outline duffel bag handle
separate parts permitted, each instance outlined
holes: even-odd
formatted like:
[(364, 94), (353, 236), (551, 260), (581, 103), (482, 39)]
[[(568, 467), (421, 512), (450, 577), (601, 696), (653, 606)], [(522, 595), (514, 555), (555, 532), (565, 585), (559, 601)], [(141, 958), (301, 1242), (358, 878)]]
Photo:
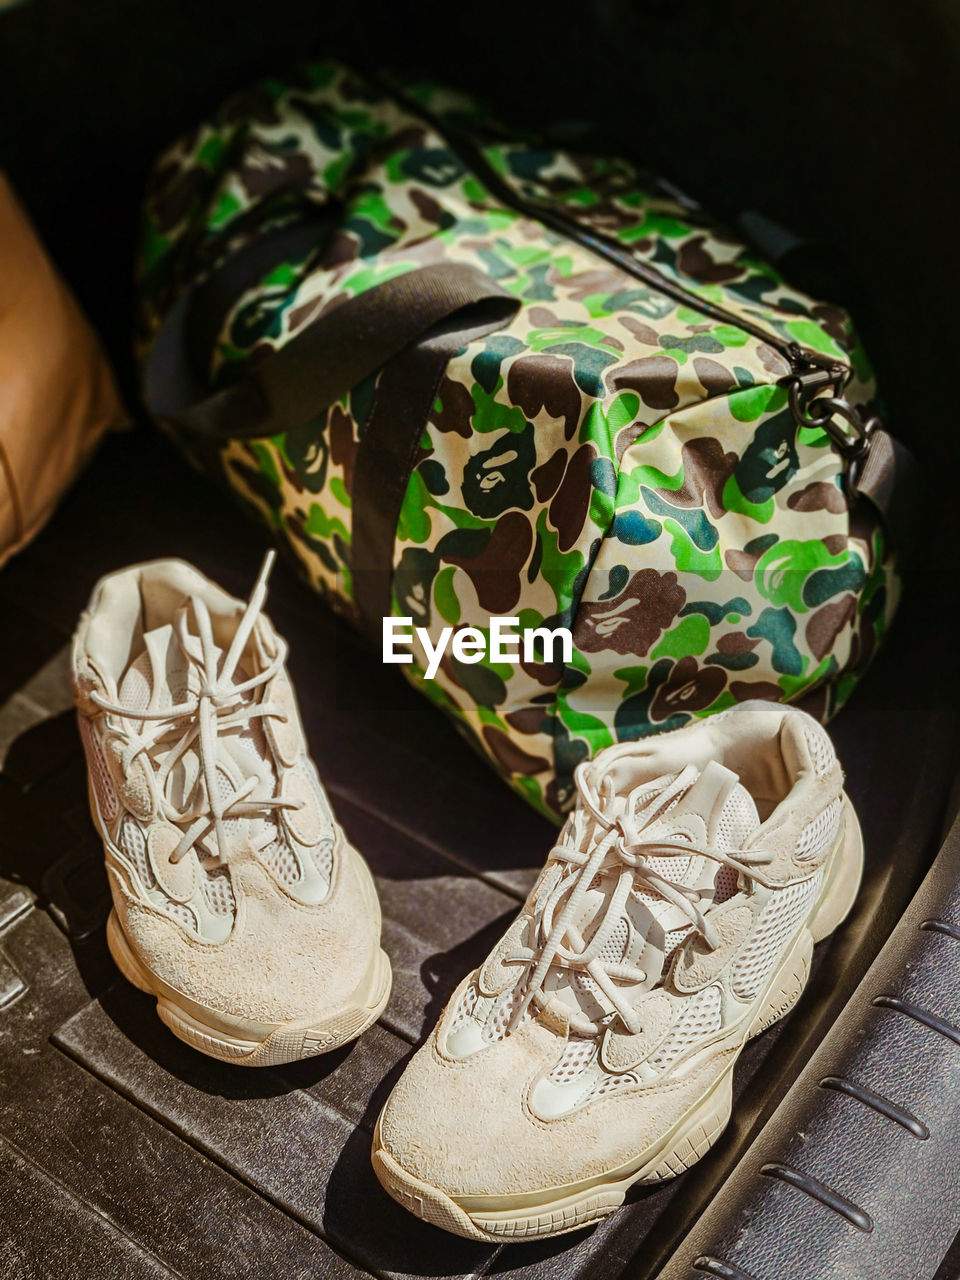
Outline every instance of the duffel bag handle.
[[(172, 308), (153, 345), (146, 369), (145, 397), (151, 413), (191, 433), (215, 441), (267, 437), (304, 425), (413, 343), (462, 311), (465, 330), (501, 328), (516, 312), (519, 302), (473, 265), (454, 263), (439, 263), (409, 270), (346, 300), (318, 317), (284, 346), (253, 365), (236, 384), (206, 396), (189, 360), (188, 332), (197, 325), (190, 315), (200, 299), (188, 290)], [(252, 245), (246, 266), (254, 283), (262, 277), (268, 253), (277, 249), (270, 236), (264, 249)], [(301, 226), (288, 230), (290, 248), (295, 236), (306, 245), (312, 230)], [(234, 301), (244, 292), (234, 271), (232, 297)]]

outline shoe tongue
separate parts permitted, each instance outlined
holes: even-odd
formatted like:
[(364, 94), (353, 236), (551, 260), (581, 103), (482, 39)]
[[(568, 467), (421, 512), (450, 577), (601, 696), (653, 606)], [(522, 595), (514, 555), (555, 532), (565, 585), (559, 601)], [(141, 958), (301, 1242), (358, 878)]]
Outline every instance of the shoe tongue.
[(667, 801), (666, 806), (656, 805), (655, 797), (634, 804), (633, 811), (641, 823), (641, 833), (664, 839), (685, 835), (695, 844), (704, 841), (711, 845), (721, 845), (726, 849), (738, 847), (760, 821), (753, 799), (740, 782), (736, 773), (715, 761), (709, 761), (701, 772), (691, 765), (673, 777), (658, 791)]
[[(201, 645), (198, 637), (189, 633), (185, 639), (191, 662), (171, 624), (144, 633), (144, 649), (126, 671), (118, 691), (120, 703), (138, 711), (173, 709), (198, 694), (201, 687)], [(223, 796), (228, 796), (251, 775), (258, 775), (259, 783), (252, 796), (269, 796), (276, 790), (276, 777), (269, 756), (260, 719), (253, 718), (241, 729), (219, 734), (217, 744), (217, 775)], [(167, 798), (178, 809), (183, 807), (199, 776), (200, 762), (195, 748), (188, 749), (168, 777)], [(270, 818), (228, 819), (225, 826), (232, 835), (243, 829), (256, 844), (265, 846), (278, 837), (277, 824)], [(162, 759), (163, 747), (158, 740), (170, 732), (170, 723), (143, 721), (140, 732), (153, 743), (158, 762)], [(239, 684), (248, 675), (238, 666), (234, 678)], [(218, 668), (224, 651), (215, 646), (213, 652)]]
[[(638, 840), (691, 842), (691, 856), (680, 853), (648, 854), (647, 859), (653, 871), (675, 883), (698, 889), (704, 894), (703, 907), (737, 893), (737, 873), (712, 859), (694, 854), (698, 846), (736, 852), (760, 823), (754, 800), (733, 771), (711, 760), (701, 772), (693, 766), (636, 787), (626, 798), (613, 798), (609, 809), (616, 817), (631, 813), (637, 821)], [(639, 878), (622, 917), (612, 930), (600, 958), (609, 963), (624, 961), (642, 969), (658, 981), (668, 958), (692, 928), (688, 915)], [(554, 998), (595, 1021), (605, 1012), (593, 998), (597, 989), (589, 975), (558, 970), (544, 984)], [(616, 869), (589, 888), (575, 924), (587, 940), (592, 936), (618, 879)]]
[[(136, 710), (163, 710), (186, 701), (190, 695), (198, 693), (200, 686), (199, 671), (194, 663), (189, 662), (171, 625), (166, 625), (145, 633), (144, 640), (145, 648), (127, 670), (119, 687), (119, 699), (122, 704)], [(191, 651), (199, 657), (200, 647), (198, 638), (190, 636), (187, 641)], [(218, 663), (222, 650), (215, 649)]]

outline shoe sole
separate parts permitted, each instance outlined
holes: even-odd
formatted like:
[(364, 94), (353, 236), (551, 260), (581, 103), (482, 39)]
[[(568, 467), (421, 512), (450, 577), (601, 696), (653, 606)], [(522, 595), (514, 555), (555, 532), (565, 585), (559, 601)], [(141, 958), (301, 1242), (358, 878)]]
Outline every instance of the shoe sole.
[[(532, 1193), (528, 1198), (504, 1197), (510, 1206), (498, 1207), (497, 1197), (453, 1197), (411, 1175), (383, 1148), (379, 1120), (374, 1134), (372, 1158), (375, 1173), (385, 1190), (404, 1207), (422, 1219), (463, 1237), (491, 1243), (557, 1236), (596, 1223), (620, 1207), (631, 1185), (657, 1183), (678, 1175), (702, 1158), (724, 1131), (732, 1111), (732, 1079), (736, 1056), (711, 1087), (659, 1141), (617, 1170), (545, 1193)], [(863, 842), (858, 821), (849, 799), (844, 794), (843, 827), (840, 843), (832, 858), (819, 902), (770, 979), (737, 1051), (737, 1058), (748, 1040), (783, 1018), (800, 998), (809, 977), (813, 947), (844, 922), (856, 899), (863, 870)]]

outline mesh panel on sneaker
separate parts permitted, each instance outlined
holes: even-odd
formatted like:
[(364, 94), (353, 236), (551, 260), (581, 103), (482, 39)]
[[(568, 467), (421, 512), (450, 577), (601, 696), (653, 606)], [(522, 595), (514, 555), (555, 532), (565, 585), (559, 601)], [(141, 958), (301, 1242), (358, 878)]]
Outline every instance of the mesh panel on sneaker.
[[(719, 819), (715, 839), (721, 850), (738, 850), (757, 824), (757, 812), (752, 798), (743, 786), (739, 785), (730, 792)], [(683, 883), (690, 870), (691, 859), (676, 855), (670, 857), (654, 855), (648, 859), (651, 869), (668, 879)], [(715, 901), (721, 902), (734, 895), (738, 888), (737, 872), (722, 866), (717, 872)], [(649, 906), (663, 900), (655, 890), (645, 888), (634, 891), (637, 899)], [(667, 812), (679, 801), (677, 797), (668, 807)]]
[(190, 907), (184, 904), (168, 901), (163, 904), (162, 910), (171, 917), (195, 932), (197, 928), (196, 918)]
[(132, 818), (128, 816), (122, 820), (118, 841), (120, 849), (135, 868), (141, 880), (146, 887), (153, 887), (156, 883), (148, 858), (145, 837), (138, 823)]
[(665, 973), (677, 949), (691, 933), (694, 925), (688, 924), (666, 932), (664, 939), (664, 960), (663, 969)]
[[(153, 664), (149, 651), (144, 650), (125, 672), (119, 690), (120, 701), (134, 711), (145, 711), (150, 703), (154, 685), (154, 675)], [(187, 701), (189, 694), (189, 674), (186, 668), (160, 672), (160, 679), (169, 696), (162, 696), (158, 706), (174, 705)]]
[(805, 725), (803, 731), (807, 746), (811, 756), (815, 773), (818, 778), (825, 777), (833, 764), (834, 756), (833, 746), (825, 732), (820, 729)]
[(574, 1109), (581, 1107), (597, 1098), (622, 1088), (639, 1083), (639, 1076), (634, 1072), (610, 1073), (605, 1070), (599, 1060), (595, 1060), (583, 1073), (584, 1088), (574, 1104)]
[(596, 1051), (596, 1042), (592, 1039), (576, 1037), (567, 1041), (560, 1059), (547, 1077), (551, 1082), (560, 1085), (570, 1083), (584, 1072), (594, 1059)]
[[(517, 988), (507, 990), (492, 999), (481, 994), (475, 982), (471, 982), (466, 989), (458, 1007), (452, 1017), (448, 1034), (452, 1034), (469, 1021), (474, 1021), (481, 1029), (481, 1039), (488, 1044), (493, 1044), (505, 1039), (506, 1029), (515, 1010), (523, 998), (523, 992)], [(529, 1008), (521, 1020), (521, 1026), (535, 1015)]]
[[(518, 987), (505, 992), (498, 996), (491, 1009), (482, 1031), (482, 1038), (488, 1043), (497, 1043), (505, 1038), (507, 1027), (515, 1011), (523, 1000), (523, 993)], [(524, 1021), (531, 1016), (529, 1008), (524, 1015)]]
[(333, 850), (334, 844), (332, 839), (323, 839), (313, 852), (314, 862), (318, 870), (328, 882), (332, 876), (333, 864)]
[(598, 954), (598, 959), (606, 964), (618, 963), (623, 959), (624, 951), (627, 945), (629, 936), (629, 927), (626, 919), (622, 917), (617, 921), (613, 932), (606, 941)]
[(593, 1058), (584, 1069), (576, 1074), (560, 1077), (552, 1073), (548, 1078), (554, 1083), (561, 1085), (571, 1083), (579, 1077), (583, 1080), (583, 1089), (569, 1110), (574, 1110), (587, 1104), (597, 1098), (619, 1089), (639, 1083), (639, 1076), (633, 1071), (617, 1073), (611, 1073), (605, 1070), (598, 1058)]
[(450, 1035), (457, 1030), (474, 1016), (480, 996), (480, 992), (475, 982), (471, 982), (464, 992), (459, 1005), (450, 1024)]
[(734, 896), (738, 892), (739, 874), (735, 869), (722, 864), (716, 874), (715, 882), (714, 902), (719, 904)]
[(152, 683), (152, 666), (149, 655), (144, 651), (124, 675), (119, 691), (121, 703), (137, 711), (145, 711), (149, 705)]
[[(617, 922), (613, 932), (606, 941), (598, 954), (598, 959), (605, 964), (616, 964), (623, 960), (629, 937), (629, 927), (626, 919), (621, 917)], [(596, 999), (601, 995), (599, 986), (588, 973), (576, 973), (573, 980), (576, 987)]]
[(722, 850), (740, 849), (746, 836), (757, 826), (757, 812), (754, 802), (744, 787), (740, 785), (733, 788), (725, 803), (718, 822), (716, 837), (717, 843)]
[(691, 858), (678, 855), (667, 856), (663, 855), (652, 855), (647, 860), (651, 870), (667, 879), (682, 881), (690, 868)]
[(719, 1030), (721, 1023), (721, 991), (719, 986), (711, 984), (686, 1001), (678, 1020), (659, 1047), (647, 1060), (654, 1069), (660, 1070), (670, 1065), (684, 1052), (701, 1038)]
[[(214, 774), (220, 794), (219, 799), (225, 805), (231, 801), (236, 791), (235, 785), (224, 768), (218, 765), (215, 770)], [(239, 833), (241, 820), (237, 818), (224, 818), (223, 824), (226, 834), (231, 837), (235, 836)]]
[[(683, 883), (690, 867), (691, 859), (687, 858), (683, 859), (679, 858), (674, 859), (672, 867), (665, 868), (657, 867), (657, 863), (663, 864), (669, 861), (665, 858), (654, 858), (649, 859), (651, 868), (669, 880)], [(663, 897), (655, 888), (634, 888), (631, 892), (633, 899), (649, 907), (655, 907), (665, 902)]]
[(213, 914), (232, 917), (235, 910), (235, 898), (229, 874), (225, 868), (207, 871), (203, 887), (207, 905)]
[(260, 859), (268, 868), (278, 881), (282, 883), (292, 885), (297, 883), (301, 878), (301, 869), (295, 854), (285, 842), (278, 839), (266, 848), (260, 851), (258, 855)]
[(100, 810), (105, 818), (112, 820), (118, 814), (118, 802), (115, 788), (96, 733), (87, 719), (81, 716), (80, 721), (81, 734), (85, 748), (90, 774)]
[(612, 1075), (604, 1072), (594, 1085), (584, 1101), (588, 1101), (616, 1090), (620, 1088), (639, 1083), (639, 1077), (632, 1071)]
[(638, 901), (648, 906), (664, 902), (663, 901), (662, 895), (652, 890), (646, 889), (636, 889), (632, 890), (633, 897)]
[(739, 999), (754, 999), (787, 941), (797, 929), (810, 910), (819, 893), (824, 873), (821, 868), (808, 880), (792, 884), (774, 894), (761, 913), (752, 936), (734, 966), (732, 988)]
[(797, 845), (797, 857), (803, 859), (814, 859), (825, 855), (832, 847), (836, 841), (839, 831), (842, 806), (842, 800), (838, 797), (802, 829)]
[[(691, 859), (676, 855), (653, 855), (648, 858), (649, 865), (654, 872), (669, 879), (682, 880), (689, 870)], [(677, 775), (667, 775), (645, 793), (647, 800), (656, 792), (662, 789), (664, 785), (674, 781)], [(681, 802), (682, 794), (674, 795), (659, 815), (660, 820), (668, 814)], [(656, 901), (660, 899), (660, 895), (653, 892), (651, 897), (648, 891), (641, 891), (636, 894), (642, 900)], [(636, 808), (641, 808), (644, 798), (642, 793)], [(681, 831), (677, 837), (682, 840), (689, 838)]]

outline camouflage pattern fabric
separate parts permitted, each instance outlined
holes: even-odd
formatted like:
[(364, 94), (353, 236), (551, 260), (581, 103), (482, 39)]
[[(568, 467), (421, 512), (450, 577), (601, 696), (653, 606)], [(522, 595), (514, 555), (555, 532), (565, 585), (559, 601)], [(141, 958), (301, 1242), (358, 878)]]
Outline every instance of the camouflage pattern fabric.
[[(462, 347), (442, 378), (402, 506), (394, 552), (394, 611), (437, 635), (444, 626), (488, 628), (490, 615), (518, 615), (523, 627), (567, 625), (575, 636), (572, 662), (463, 665), (448, 654), (435, 681), (423, 680), (424, 654), (400, 669), (444, 710), (523, 797), (554, 818), (570, 803), (576, 763), (612, 742), (672, 728), (750, 697), (796, 701), (826, 719), (844, 703), (888, 626), (897, 595), (894, 565), (875, 516), (848, 504), (841, 483), (841, 458), (821, 427), (798, 427), (787, 404), (788, 361), (774, 346), (733, 323), (716, 321), (597, 255), (588, 242), (594, 230), (703, 300), (777, 337), (834, 357), (853, 370), (845, 396), (866, 405), (875, 394), (869, 366), (844, 312), (797, 293), (744, 246), (625, 161), (572, 154), (492, 126), (472, 102), (433, 86), (413, 85), (402, 100), (335, 64), (319, 63), (243, 94), (160, 159), (148, 193), (139, 270), (143, 353), (187, 283), (204, 278), (250, 238), (327, 208), (334, 226), (314, 253), (280, 265), (236, 302), (209, 357), (209, 387), (218, 388), (343, 299), (402, 272), (445, 260), (477, 266), (521, 302), (511, 323)], [(315, 420), (275, 438), (227, 442), (214, 460), (223, 479), (291, 550), (309, 581), (338, 611), (351, 615), (351, 494), (356, 451), (377, 387), (372, 377)], [(577, 220), (587, 238), (563, 236), (498, 198), (447, 139), (463, 133), (508, 186)], [(211, 466), (210, 452), (180, 437), (193, 459)]]

